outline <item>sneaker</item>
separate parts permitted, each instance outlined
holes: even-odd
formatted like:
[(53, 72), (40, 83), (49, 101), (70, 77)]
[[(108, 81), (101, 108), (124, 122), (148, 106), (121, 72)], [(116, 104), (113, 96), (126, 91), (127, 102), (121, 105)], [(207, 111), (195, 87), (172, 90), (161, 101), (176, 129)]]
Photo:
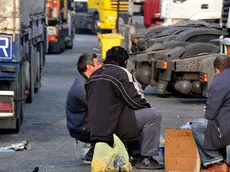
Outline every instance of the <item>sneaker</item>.
[(151, 157), (147, 157), (141, 156), (137, 161), (136, 165), (134, 166), (138, 169), (142, 169), (153, 170), (157, 170), (164, 169), (164, 165), (159, 164), (156, 160)]
[(87, 164), (88, 165), (89, 163), (90, 165), (93, 158), (94, 148), (95, 147), (91, 147), (89, 151), (87, 153), (83, 159), (82, 157), (83, 163), (83, 164)]
[(132, 166), (135, 166), (137, 162), (137, 158), (135, 156), (131, 156), (129, 161)]

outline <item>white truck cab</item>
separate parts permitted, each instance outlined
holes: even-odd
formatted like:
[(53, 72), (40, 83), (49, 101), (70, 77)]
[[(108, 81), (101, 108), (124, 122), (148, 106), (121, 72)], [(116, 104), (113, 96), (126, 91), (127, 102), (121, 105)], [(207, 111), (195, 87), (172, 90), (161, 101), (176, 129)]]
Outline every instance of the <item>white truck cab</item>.
[(223, 29), (227, 30), (229, 34), (226, 36), (221, 36), (220, 39), (221, 50), (221, 54), (225, 54), (230, 55), (230, 29), (229, 31), (230, 27), (230, 0), (223, 0), (223, 6), (222, 11), (220, 24)]
[(206, 21), (215, 20), (219, 20), (221, 16), (221, 14), (222, 4), (223, 0), (161, 0), (161, 18), (165, 20), (164, 25), (172, 25), (180, 21), (185, 20), (202, 20)]

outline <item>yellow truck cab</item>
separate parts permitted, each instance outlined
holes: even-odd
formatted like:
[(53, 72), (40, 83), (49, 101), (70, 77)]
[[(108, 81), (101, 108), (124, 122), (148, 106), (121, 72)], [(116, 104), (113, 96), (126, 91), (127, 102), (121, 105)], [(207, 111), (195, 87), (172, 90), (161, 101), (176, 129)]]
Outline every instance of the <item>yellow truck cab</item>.
[[(75, 0), (76, 24), (76, 28), (77, 30), (81, 29), (85, 29), (89, 30), (94, 33), (96, 33), (99, 31), (102, 33), (108, 33), (112, 31), (112, 30), (116, 28), (117, 13), (118, 5), (118, 0)], [(119, 17), (122, 17), (125, 22), (128, 18), (129, 0), (119, 0), (119, 9), (120, 9), (119, 13)], [(85, 7), (85, 9), (82, 8)]]

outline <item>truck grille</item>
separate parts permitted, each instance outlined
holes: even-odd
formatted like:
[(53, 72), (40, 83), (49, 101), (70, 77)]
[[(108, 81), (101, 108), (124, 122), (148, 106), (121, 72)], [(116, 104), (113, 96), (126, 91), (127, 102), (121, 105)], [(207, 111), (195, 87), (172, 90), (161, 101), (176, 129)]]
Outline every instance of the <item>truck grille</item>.
[[(128, 12), (129, 6), (129, 1), (127, 0), (120, 0), (119, 5), (119, 11), (122, 12)], [(111, 0), (111, 8), (113, 11), (117, 11), (118, 5), (118, 0)]]
[(223, 6), (221, 19), (222, 27), (225, 28), (227, 27), (228, 18), (229, 14), (230, 2), (230, 0), (223, 0)]

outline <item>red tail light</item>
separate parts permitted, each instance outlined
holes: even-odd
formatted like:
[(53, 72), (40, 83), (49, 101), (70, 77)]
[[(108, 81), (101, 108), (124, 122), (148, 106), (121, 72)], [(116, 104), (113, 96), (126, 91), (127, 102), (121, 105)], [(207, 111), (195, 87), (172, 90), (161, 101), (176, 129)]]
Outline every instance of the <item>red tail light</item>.
[(13, 106), (14, 104), (13, 97), (7, 96), (0, 96), (0, 112), (9, 112), (13, 111), (14, 107)]

